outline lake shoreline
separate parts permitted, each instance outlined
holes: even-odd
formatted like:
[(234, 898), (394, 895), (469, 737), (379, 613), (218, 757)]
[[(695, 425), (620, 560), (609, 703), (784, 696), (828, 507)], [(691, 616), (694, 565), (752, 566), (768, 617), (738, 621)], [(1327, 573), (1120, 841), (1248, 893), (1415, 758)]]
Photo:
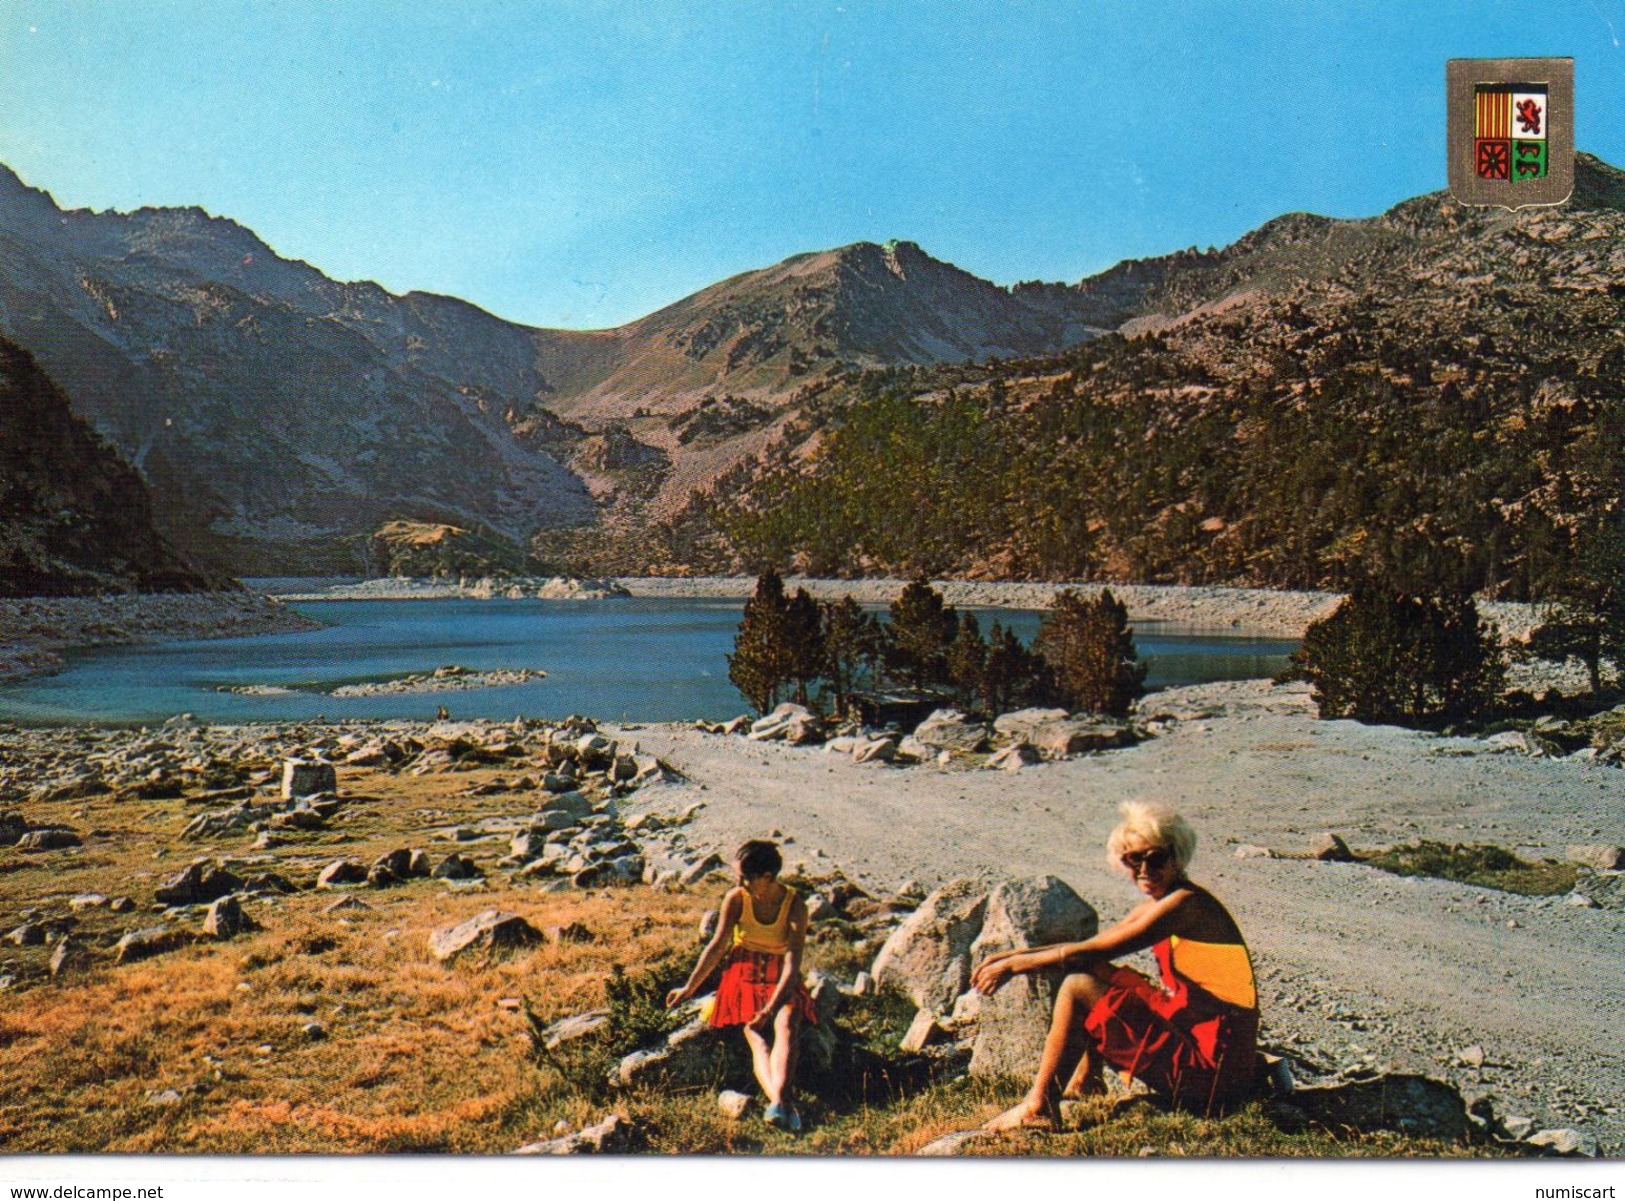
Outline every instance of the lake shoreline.
[[(1343, 595), (1326, 591), (1265, 589), (1211, 585), (1156, 585), (1066, 581), (996, 581), (943, 579), (931, 581), (949, 605), (972, 608), (1048, 609), (1056, 592), (1067, 588), (1088, 592), (1106, 587), (1128, 607), (1130, 622), (1176, 626), (1193, 631), (1300, 639), (1308, 625), (1332, 613)], [(287, 601), (506, 599), (612, 600), (624, 597), (651, 599), (711, 599), (743, 602), (753, 594), (755, 576), (651, 577), (626, 576), (601, 580), (579, 579), (450, 582), (424, 579), (375, 580), (279, 595)], [(896, 598), (908, 581), (898, 578), (839, 579), (792, 576), (784, 578), (787, 591), (804, 588), (817, 599), (832, 600), (849, 595), (863, 604), (885, 604)], [(1480, 600), (1479, 612), (1499, 627), (1504, 637), (1522, 639), (1537, 620), (1534, 605)]]
[(225, 592), (137, 594), (119, 594), (91, 597), (44, 597), (0, 598), (0, 686), (57, 673), (65, 666), (64, 652), (182, 640), (228, 638), (309, 631), (322, 625), (292, 609), (280, 599), (246, 590)]

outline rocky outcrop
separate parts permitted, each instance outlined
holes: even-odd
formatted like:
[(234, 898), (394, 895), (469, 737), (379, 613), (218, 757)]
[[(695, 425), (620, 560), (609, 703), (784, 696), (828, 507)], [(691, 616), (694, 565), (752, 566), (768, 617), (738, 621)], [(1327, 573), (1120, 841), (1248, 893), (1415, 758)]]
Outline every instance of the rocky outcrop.
[[(989, 895), (984, 923), (970, 950), (972, 964), (999, 952), (1088, 939), (1098, 931), (1098, 914), (1071, 887), (1052, 875), (999, 883)], [(971, 1075), (1030, 1077), (1036, 1069), (1053, 1010), (1057, 987), (1067, 973), (1061, 969), (1012, 977), (993, 996), (981, 998), (976, 1012), (976, 1034), (970, 1068)]]
[(968, 987), (972, 968), (970, 948), (982, 929), (988, 903), (988, 885), (974, 880), (964, 879), (950, 882), (935, 892), (886, 940), (870, 971), (878, 985), (898, 988), (921, 1007), (945, 1013)]
[(90, 594), (109, 591), (193, 591), (230, 586), (226, 577), (198, 571), (166, 544), (155, 529), (151, 501), (140, 475), (73, 410), (70, 399), (19, 344), (0, 336), (0, 597)]
[(438, 961), (447, 962), (476, 949), (492, 953), (501, 953), (535, 946), (544, 941), (543, 935), (521, 916), (492, 909), (485, 911), (461, 923), (435, 932), (430, 940), (430, 950)]

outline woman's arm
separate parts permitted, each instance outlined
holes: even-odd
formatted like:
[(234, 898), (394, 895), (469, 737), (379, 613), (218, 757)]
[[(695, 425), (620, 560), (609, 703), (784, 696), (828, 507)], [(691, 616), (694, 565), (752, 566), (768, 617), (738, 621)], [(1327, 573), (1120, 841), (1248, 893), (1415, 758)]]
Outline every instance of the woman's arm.
[(742, 911), (742, 889), (733, 889), (727, 894), (722, 905), (716, 930), (684, 986), (669, 991), (666, 1000), (667, 1007), (672, 1008), (693, 997), (715, 969), (731, 945), (734, 928)]
[(1160, 900), (1140, 905), (1119, 923), (1087, 940), (1002, 953), (988, 958), (973, 972), (972, 985), (985, 994), (991, 994), (1012, 975), (1063, 967), (1081, 959), (1104, 959), (1141, 950), (1172, 934), (1178, 934), (1185, 924), (1187, 902), (1195, 895), (1188, 889), (1181, 887)]
[(807, 907), (800, 893), (795, 893), (792, 901), (788, 925), (788, 948), (785, 954), (778, 984), (769, 1000), (748, 1024), (759, 1031), (765, 1029), (779, 1009), (789, 998), (792, 990), (800, 985), (801, 961), (809, 919)]

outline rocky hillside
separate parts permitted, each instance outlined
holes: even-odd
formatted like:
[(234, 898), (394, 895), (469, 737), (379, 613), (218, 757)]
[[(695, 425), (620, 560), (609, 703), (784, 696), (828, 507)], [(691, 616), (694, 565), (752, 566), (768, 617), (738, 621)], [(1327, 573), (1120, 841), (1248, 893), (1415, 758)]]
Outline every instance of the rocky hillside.
[(0, 597), (84, 595), (112, 591), (190, 591), (227, 586), (228, 581), (195, 570), (162, 541), (154, 530), (148, 493), (139, 476), (71, 410), (68, 397), (40, 370), (26, 350), (0, 337)]
[(1512, 597), (1539, 596), (1619, 507), (1625, 440), (1625, 174), (1581, 155), (1574, 200), (1561, 208), (1511, 212), (1462, 208), (1442, 193), (1408, 200), (1375, 219), (1342, 221), (1297, 214), (1277, 219), (1226, 250), (1123, 265), (1079, 286), (1094, 319), (1120, 330), (1060, 356), (988, 366), (874, 374), (820, 398), (755, 463), (735, 471), (666, 535), (667, 546), (706, 548), (714, 567), (776, 562), (818, 574), (928, 571), (1013, 578), (1080, 578), (1338, 588), (1354, 573), (1380, 571), (1420, 585), (1461, 582)]
[(74, 398), (79, 410), (146, 476), (161, 529), (188, 552), (243, 573), (360, 569), (371, 530), (391, 519), (442, 520), (523, 539), (540, 524), (590, 519), (593, 505), (578, 480), (550, 456), (515, 439), (508, 422), (545, 387), (532, 334), (447, 297), (390, 295), (372, 284), (337, 284), (306, 264), (280, 258), (250, 231), (197, 210), (144, 209), (130, 214), (60, 211), (50, 198), (0, 168), (0, 330), (27, 347)]
[[(29, 348), (151, 485), (159, 526), (180, 546), (244, 574), (361, 569), (370, 532), (389, 520), (437, 521), (522, 541), (542, 530), (639, 520), (652, 501), (667, 511), (763, 443), (798, 395), (856, 368), (1038, 353), (1073, 344), (1089, 332), (1065, 291), (1002, 289), (931, 258), (911, 244), (863, 245), (800, 257), (728, 280), (626, 327), (596, 332), (542, 330), (509, 323), (456, 299), (331, 280), (307, 264), (281, 258), (248, 229), (196, 209), (143, 209), (132, 213), (68, 211), (0, 166), (0, 330)], [(718, 427), (701, 409), (744, 400), (751, 419)]]

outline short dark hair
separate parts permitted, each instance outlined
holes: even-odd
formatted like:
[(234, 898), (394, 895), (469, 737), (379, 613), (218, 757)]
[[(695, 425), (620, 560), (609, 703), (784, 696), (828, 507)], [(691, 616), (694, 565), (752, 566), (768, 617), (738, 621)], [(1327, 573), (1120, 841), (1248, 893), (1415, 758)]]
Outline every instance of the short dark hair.
[(764, 875), (776, 876), (782, 867), (783, 861), (779, 848), (774, 842), (763, 840), (748, 840), (737, 849), (734, 857), (746, 879)]

